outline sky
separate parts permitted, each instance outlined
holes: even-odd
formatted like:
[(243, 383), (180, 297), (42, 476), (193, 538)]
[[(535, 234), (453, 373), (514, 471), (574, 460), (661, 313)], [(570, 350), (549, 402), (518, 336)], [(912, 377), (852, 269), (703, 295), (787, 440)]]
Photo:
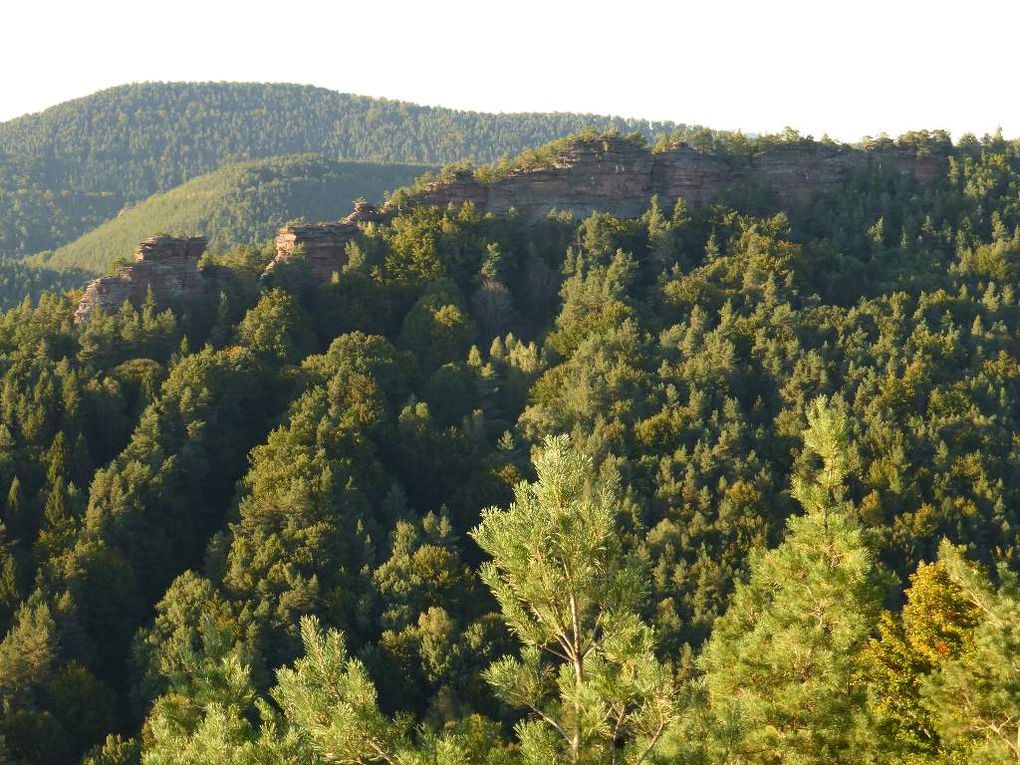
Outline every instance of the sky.
[(0, 26), (8, 30), (0, 50), (0, 122), (117, 84), (156, 80), (293, 82), (423, 104), (486, 111), (575, 111), (673, 121), (755, 133), (776, 132), (789, 125), (805, 134), (855, 141), (865, 136), (927, 128), (982, 135), (1001, 127), (1006, 137), (1020, 137), (1020, 92), (1016, 84), (1020, 0), (970, 0), (964, 3), (907, 0), (815, 1), (667, 0), (660, 2), (445, 0), (330, 2), (299, 0), (175, 0), (171, 3), (111, 0), (9, 0), (0, 5)]

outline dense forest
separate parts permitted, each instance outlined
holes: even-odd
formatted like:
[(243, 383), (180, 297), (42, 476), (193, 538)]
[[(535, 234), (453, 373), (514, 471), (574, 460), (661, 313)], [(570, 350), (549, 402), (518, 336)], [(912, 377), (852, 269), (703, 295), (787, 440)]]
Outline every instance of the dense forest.
[(535, 226), (473, 210), (414, 206), (361, 230), (336, 278), (317, 284), (298, 256), (259, 279), (272, 249), (242, 244), (213, 258), (229, 274), (216, 305), (136, 306), (74, 325), (75, 293), (45, 295), (0, 315), (0, 763), (89, 765), (243, 763), (820, 765), (824, 763), (1015, 764), (1020, 752), (1020, 145), (994, 136), (948, 146), (947, 172), (931, 185), (875, 167), (803, 209), (781, 210), (754, 189), (698, 210), (651, 201), (640, 219), (555, 214)]
[(27, 263), (21, 260), (0, 260), (0, 311), (7, 310), (19, 304), (26, 298), (36, 303), (44, 292), (62, 292), (66, 290), (80, 288), (94, 275), (90, 272), (73, 267), (58, 270), (34, 263)]
[(491, 114), (460, 111), (350, 95), (313, 87), (286, 84), (224, 83), (146, 83), (116, 87), (0, 124), (0, 258), (58, 248), (117, 214), (124, 207), (221, 167), (226, 160), (250, 160), (313, 152), (331, 159), (434, 165), (462, 160), (493, 161), (589, 126), (639, 132), (649, 137), (684, 127), (676, 124), (566, 113)]
[(305, 218), (311, 221), (336, 220), (349, 213), (356, 197), (381, 201), (386, 193), (410, 183), (428, 168), (418, 165), (362, 163), (341, 163), (310, 154), (234, 163), (147, 199), (67, 245), (32, 259), (28, 262), (59, 270), (76, 269), (103, 274), (113, 262), (128, 255), (137, 243), (157, 231), (180, 235), (205, 235), (209, 240), (210, 253), (219, 253), (235, 245), (259, 243), (274, 235), (279, 227), (294, 219)]

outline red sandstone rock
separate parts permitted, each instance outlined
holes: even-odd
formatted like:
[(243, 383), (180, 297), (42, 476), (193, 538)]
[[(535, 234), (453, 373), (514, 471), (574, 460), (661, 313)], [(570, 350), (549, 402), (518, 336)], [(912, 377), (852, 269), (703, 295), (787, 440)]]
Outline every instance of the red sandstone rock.
[[(615, 136), (592, 140), (577, 140), (566, 144), (562, 151), (541, 167), (515, 170), (491, 184), (481, 183), (471, 171), (457, 171), (451, 179), (432, 182), (416, 195), (413, 204), (459, 207), (469, 202), (482, 213), (506, 214), (514, 209), (524, 223), (537, 222), (554, 210), (571, 212), (579, 218), (600, 211), (620, 217), (638, 217), (647, 209), (651, 197), (657, 194), (663, 205), (671, 205), (681, 198), (694, 210), (712, 202), (723, 190), (736, 183), (752, 183), (774, 191), (784, 205), (795, 209), (820, 194), (836, 190), (853, 170), (883, 165), (913, 176), (921, 183), (930, 183), (945, 171), (945, 159), (936, 156), (920, 157), (910, 150), (871, 151), (826, 144), (794, 144), (777, 146), (756, 155), (710, 155), (682, 143), (655, 154), (633, 141)], [(381, 210), (360, 202), (353, 213), (337, 223), (303, 224), (282, 228), (276, 238), (277, 255), (266, 271), (292, 258), (300, 246), (314, 276), (325, 281), (347, 263), (346, 247), (363, 223), (381, 220), (397, 209), (389, 203)]]
[(87, 322), (98, 308), (107, 313), (117, 311), (126, 300), (137, 306), (143, 303), (151, 289), (157, 303), (164, 305), (209, 294), (214, 288), (215, 278), (199, 269), (198, 264), (206, 246), (206, 239), (202, 237), (179, 238), (167, 236), (155, 236), (140, 243), (134, 254), (134, 262), (119, 269), (113, 274), (94, 280), (86, 287), (75, 314), (76, 323)]
[(339, 272), (347, 262), (346, 246), (355, 236), (359, 230), (359, 225), (384, 220), (385, 212), (360, 199), (355, 205), (355, 210), (339, 222), (289, 225), (281, 228), (275, 238), (276, 255), (265, 271), (269, 275), (278, 265), (291, 259), (300, 248), (313, 276), (320, 280), (329, 280), (334, 272)]
[(278, 265), (293, 258), (300, 248), (313, 276), (323, 281), (331, 278), (332, 273), (340, 271), (347, 262), (346, 244), (353, 239), (358, 230), (356, 223), (339, 222), (338, 223), (304, 224), (286, 226), (281, 228), (275, 239), (277, 254), (266, 270), (270, 274)]
[(654, 194), (666, 205), (682, 197), (690, 208), (702, 207), (733, 183), (748, 182), (773, 190), (785, 206), (800, 206), (818, 195), (835, 190), (852, 170), (884, 165), (913, 176), (921, 183), (930, 183), (944, 172), (945, 160), (937, 156), (918, 157), (912, 150), (870, 151), (825, 144), (796, 144), (775, 147), (754, 156), (707, 155), (681, 143), (655, 155), (633, 141), (611, 136), (593, 141), (573, 141), (546, 166), (535, 169), (513, 171), (489, 186), (478, 181), (469, 171), (458, 172), (452, 180), (430, 184), (416, 197), (416, 203), (446, 207), (471, 202), (479, 211), (503, 214), (514, 208), (525, 223), (538, 221), (554, 210), (569, 211), (582, 218), (593, 212), (607, 212), (620, 217), (641, 216)]

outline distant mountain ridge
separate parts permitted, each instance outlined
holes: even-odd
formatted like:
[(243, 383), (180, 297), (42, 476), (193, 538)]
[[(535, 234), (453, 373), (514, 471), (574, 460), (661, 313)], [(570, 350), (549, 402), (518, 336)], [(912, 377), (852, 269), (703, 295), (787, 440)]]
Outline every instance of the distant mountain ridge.
[(112, 88), (0, 124), (0, 255), (18, 255), (58, 247), (110, 217), (125, 204), (138, 201), (220, 167), (226, 161), (315, 152), (331, 159), (433, 164), (464, 160), (490, 162), (587, 127), (640, 133), (648, 137), (685, 128), (679, 124), (593, 115), (558, 113), (489, 114), (440, 108), (339, 93), (316, 87), (286, 84), (228, 83), (145, 83)]

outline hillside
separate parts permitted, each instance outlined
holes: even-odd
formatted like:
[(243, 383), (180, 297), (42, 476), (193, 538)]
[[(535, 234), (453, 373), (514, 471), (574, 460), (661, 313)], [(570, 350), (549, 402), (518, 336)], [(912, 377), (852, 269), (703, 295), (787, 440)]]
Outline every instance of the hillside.
[(300, 217), (314, 221), (338, 219), (351, 210), (352, 200), (362, 196), (371, 200), (381, 200), (384, 193), (409, 182), (429, 168), (417, 165), (333, 161), (312, 154), (230, 164), (216, 171), (187, 182), (167, 192), (154, 195), (57, 250), (31, 259), (30, 263), (56, 269), (74, 268), (96, 272), (105, 271), (113, 261), (127, 256), (138, 242), (158, 231), (173, 234), (207, 236), (212, 254), (236, 244), (254, 243), (268, 238), (285, 222)]
[(44, 293), (60, 294), (67, 290), (77, 289), (83, 286), (93, 273), (73, 267), (58, 270), (32, 263), (28, 263), (18, 260), (0, 261), (0, 311), (7, 310), (19, 304), (27, 298), (36, 303)]
[(255, 159), (311, 152), (333, 159), (435, 164), (461, 160), (492, 161), (589, 126), (653, 135), (678, 130), (679, 125), (583, 114), (489, 114), (419, 106), (407, 103), (349, 95), (314, 87), (285, 84), (222, 83), (150, 83), (117, 87), (0, 124), (0, 255), (24, 254), (61, 246), (116, 212), (123, 204), (138, 201), (217, 168), (227, 159)]
[[(155, 237), (139, 245), (134, 263), (89, 289), (114, 298), (82, 313), (78, 294), (52, 295), (0, 315), (0, 721), (0, 761), (23, 765), (193, 765), (363, 762), (605, 765), (1011, 763), (1020, 703), (1020, 205), (1020, 145), (996, 138), (942, 146), (935, 166), (917, 149), (900, 169), (874, 154), (796, 143), (725, 164), (720, 173), (663, 177), (725, 180), (726, 193), (613, 212), (623, 186), (605, 186), (610, 169), (621, 183), (692, 158), (682, 146), (657, 154), (601, 137), (562, 144), (541, 163), (482, 173), (490, 211), (417, 199), (382, 211), (363, 208), (304, 243), (282, 236), (273, 268), (243, 252), (202, 260), (202, 238)], [(528, 217), (501, 207), (525, 183), (541, 182), (546, 206), (588, 208), (603, 189), (598, 213)], [(334, 234), (333, 269), (316, 268)], [(1005, 738), (982, 721), (1011, 720)]]

